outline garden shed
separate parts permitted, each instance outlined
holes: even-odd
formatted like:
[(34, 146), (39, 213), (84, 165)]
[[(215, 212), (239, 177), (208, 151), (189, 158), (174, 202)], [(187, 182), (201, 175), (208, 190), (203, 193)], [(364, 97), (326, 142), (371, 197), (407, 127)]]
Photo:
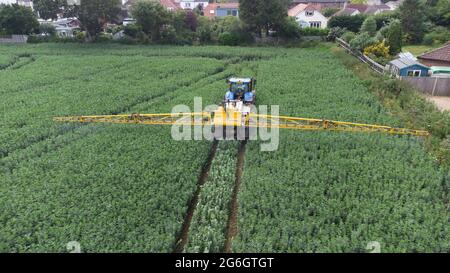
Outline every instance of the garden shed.
[(427, 77), (428, 75), (429, 67), (426, 66), (412, 59), (405, 57), (401, 58), (399, 58), (392, 61), (388, 63), (388, 68), (391, 74), (396, 76), (399, 77)]

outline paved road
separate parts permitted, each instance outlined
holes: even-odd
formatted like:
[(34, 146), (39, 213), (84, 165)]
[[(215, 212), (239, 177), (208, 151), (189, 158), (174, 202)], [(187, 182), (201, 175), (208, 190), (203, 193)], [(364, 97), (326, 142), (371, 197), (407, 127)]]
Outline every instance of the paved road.
[(450, 97), (437, 96), (431, 97), (432, 96), (427, 96), (428, 100), (433, 101), (436, 105), (441, 111), (448, 110), (450, 110)]

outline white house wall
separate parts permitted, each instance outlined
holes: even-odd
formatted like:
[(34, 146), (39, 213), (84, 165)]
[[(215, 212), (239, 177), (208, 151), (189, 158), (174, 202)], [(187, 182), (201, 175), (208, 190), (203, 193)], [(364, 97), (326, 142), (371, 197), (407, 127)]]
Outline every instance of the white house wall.
[(296, 16), (296, 20), (299, 21), (304, 21), (309, 23), (310, 25), (312, 21), (313, 22), (320, 22), (320, 28), (325, 28), (327, 27), (328, 19), (324, 16), (318, 11), (314, 11), (313, 15), (309, 16), (306, 16), (306, 11), (302, 11)]

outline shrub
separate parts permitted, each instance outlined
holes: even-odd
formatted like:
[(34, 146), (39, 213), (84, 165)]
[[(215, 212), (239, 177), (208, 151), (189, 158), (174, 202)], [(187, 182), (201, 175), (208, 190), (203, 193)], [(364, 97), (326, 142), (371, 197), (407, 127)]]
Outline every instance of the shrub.
[(301, 34), (301, 28), (300, 28), (298, 23), (295, 19), (291, 17), (287, 17), (284, 21), (279, 30), (278, 33), (279, 36), (285, 38), (296, 39), (300, 38)]
[(370, 37), (370, 35), (366, 32), (362, 32), (364, 33), (359, 34), (353, 39), (350, 42), (350, 47), (354, 50), (358, 51), (362, 51), (365, 48), (375, 43), (376, 42), (374, 38)]
[(86, 37), (86, 32), (82, 31), (80, 31), (75, 34), (75, 38), (80, 42), (81, 42), (85, 41)]
[(361, 27), (361, 32), (367, 32), (371, 37), (375, 36), (377, 28), (375, 19), (372, 17), (367, 17), (369, 18), (365, 19)]
[(328, 28), (337, 27), (339, 27), (344, 28), (353, 32), (358, 32), (360, 29), (366, 17), (365, 15), (357, 15), (351, 16), (343, 15), (341, 16), (335, 16), (331, 17), (328, 23)]
[(439, 44), (444, 43), (450, 40), (450, 31), (445, 28), (446, 27), (439, 27), (441, 26), (437, 27), (436, 26), (435, 30), (429, 33), (428, 33), (424, 36), (423, 43), (427, 45)]
[(52, 24), (44, 23), (39, 25), (39, 33), (52, 36), (56, 33), (56, 28)]
[(383, 41), (376, 43), (365, 48), (364, 49), (364, 54), (369, 56), (384, 57), (388, 57), (389, 55), (389, 46), (387, 45), (386, 44), (384, 40)]
[(372, 16), (376, 22), (377, 28), (378, 30), (385, 26), (389, 25), (391, 21), (395, 20), (398, 17), (396, 13), (388, 12), (381, 12), (383, 13), (376, 14)]
[(333, 41), (336, 39), (334, 38), (340, 37), (344, 34), (346, 30), (342, 28), (338, 27), (334, 27), (330, 29), (327, 36), (327, 41)]
[(165, 27), (164, 27), (161, 33), (161, 42), (164, 43), (169, 44), (173, 44), (177, 42), (177, 34), (175, 28), (172, 26), (167, 26)]
[(138, 33), (142, 31), (141, 27), (140, 26), (135, 24), (131, 24), (124, 27), (124, 34), (130, 37), (135, 38), (137, 37)]
[[(94, 41), (94, 42), (99, 43), (107, 43), (112, 41), (112, 35), (113, 34), (104, 32), (100, 34)], [(78, 41), (78, 37), (76, 37), (77, 39)]]
[(238, 37), (232, 33), (230, 32), (224, 32), (218, 35), (220, 36), (218, 38), (219, 44), (223, 45), (234, 46), (238, 44)]
[(346, 31), (342, 34), (341, 39), (347, 42), (348, 43), (356, 37), (356, 34), (354, 32), (350, 31)]
[(210, 20), (204, 17), (199, 17), (197, 22), (198, 26), (197, 24), (196, 34), (199, 41), (199, 42), (203, 44), (208, 43), (212, 41), (212, 37), (213, 31)]
[(307, 27), (305, 28), (300, 28), (300, 34), (303, 36), (327, 36), (329, 31), (328, 29), (323, 29), (317, 28)]

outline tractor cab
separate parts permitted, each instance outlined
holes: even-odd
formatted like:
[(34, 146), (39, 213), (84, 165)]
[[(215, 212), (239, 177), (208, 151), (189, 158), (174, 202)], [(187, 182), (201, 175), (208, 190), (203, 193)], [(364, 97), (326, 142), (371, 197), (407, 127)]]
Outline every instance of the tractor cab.
[(254, 104), (255, 94), (255, 90), (256, 80), (253, 78), (231, 78), (226, 80), (229, 88), (225, 96), (225, 102), (234, 101), (240, 101), (246, 104)]

